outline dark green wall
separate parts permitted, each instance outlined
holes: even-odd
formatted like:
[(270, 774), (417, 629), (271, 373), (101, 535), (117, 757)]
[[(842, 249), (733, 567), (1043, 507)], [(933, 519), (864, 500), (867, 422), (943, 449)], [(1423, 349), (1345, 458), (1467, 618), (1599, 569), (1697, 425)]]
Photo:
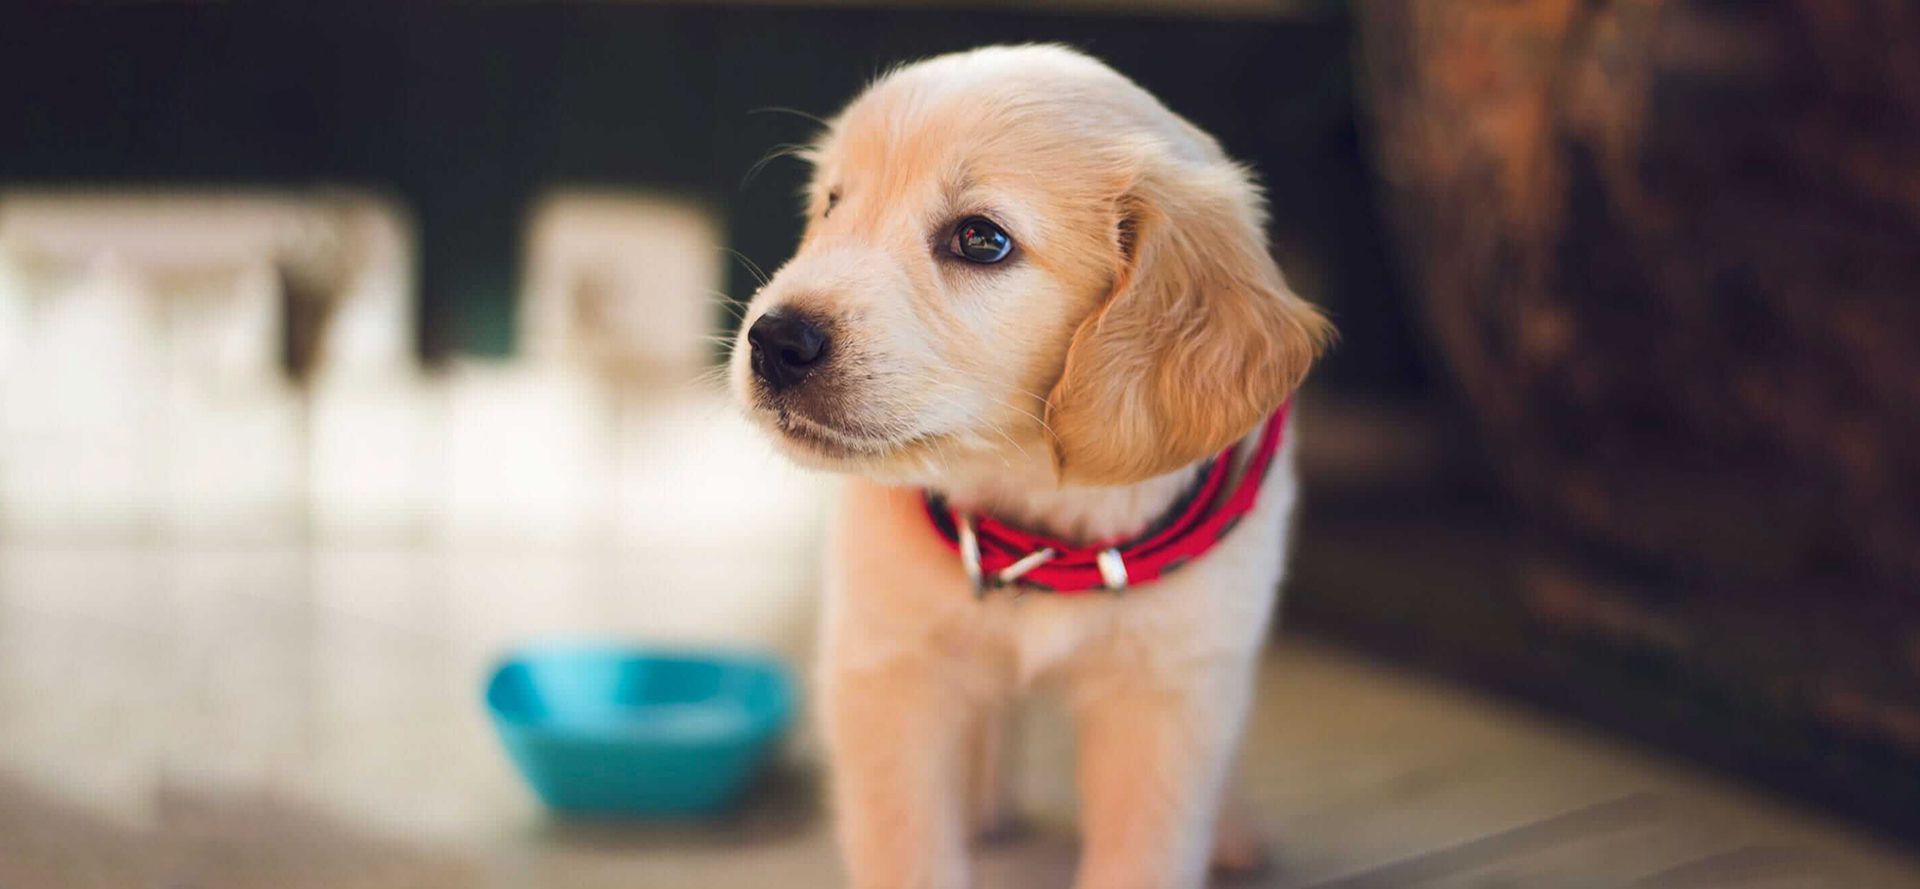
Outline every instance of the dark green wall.
[[(412, 208), (421, 227), (421, 348), (430, 359), (456, 350), (499, 355), (509, 348), (522, 219), (539, 192), (558, 185), (641, 185), (691, 193), (725, 208), (730, 244), (762, 267), (778, 266), (798, 234), (793, 202), (803, 170), (778, 161), (747, 183), (744, 175), (770, 147), (807, 138), (813, 125), (799, 116), (754, 110), (774, 106), (828, 114), (888, 64), (997, 41), (1064, 41), (1101, 55), (1210, 131), (1264, 174), (1274, 204), (1276, 247), (1298, 287), (1333, 310), (1350, 336), (1323, 376), (1364, 384), (1418, 384), (1395, 288), (1385, 262), (1354, 126), (1347, 21), (1332, 14), (1266, 20), (1042, 15), (1007, 11), (808, 9), (620, 4), (470, 4), (316, 5), (156, 3), (38, 9), (10, 14), (0, 45), (0, 183), (345, 184), (389, 190)], [(752, 276), (736, 263), (727, 287), (737, 298), (751, 291)]]

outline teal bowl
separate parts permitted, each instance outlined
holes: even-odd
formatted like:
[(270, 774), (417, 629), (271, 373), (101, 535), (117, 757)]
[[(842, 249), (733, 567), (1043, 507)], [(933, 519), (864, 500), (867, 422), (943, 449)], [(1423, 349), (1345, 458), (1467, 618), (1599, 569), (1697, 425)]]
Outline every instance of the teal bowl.
[(486, 703), (507, 753), (541, 799), (554, 810), (572, 815), (665, 818), (708, 817), (726, 811), (766, 766), (792, 718), (795, 697), (789, 672), (777, 659), (742, 653), (642, 649), (617, 646), (553, 644), (514, 651), (496, 668), (486, 687)]

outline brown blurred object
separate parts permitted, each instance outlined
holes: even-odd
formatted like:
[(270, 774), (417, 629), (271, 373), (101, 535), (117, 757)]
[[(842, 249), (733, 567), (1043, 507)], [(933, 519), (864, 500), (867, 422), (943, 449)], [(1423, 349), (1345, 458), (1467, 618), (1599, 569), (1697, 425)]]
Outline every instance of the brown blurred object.
[(1920, 10), (1904, 0), (1739, 4), (1546, 0), (1540, 2), (1360, 4), (1379, 147), (1402, 237), (1438, 340), (1516, 491), (1581, 534), (1676, 567), (1761, 582), (1847, 581), (1915, 594), (1920, 586), (1920, 355)]
[(1490, 463), (1539, 524), (1552, 568), (1520, 571), (1521, 595), (1533, 619), (1680, 667), (1723, 694), (1901, 751), (1911, 779), (1920, 773), (1920, 675), (1907, 654), (1920, 638), (1920, 234), (1920, 8), (1907, 0), (1737, 2), (1429, 1), (1357, 4), (1364, 83), (1390, 213), (1431, 333), (1462, 392)]

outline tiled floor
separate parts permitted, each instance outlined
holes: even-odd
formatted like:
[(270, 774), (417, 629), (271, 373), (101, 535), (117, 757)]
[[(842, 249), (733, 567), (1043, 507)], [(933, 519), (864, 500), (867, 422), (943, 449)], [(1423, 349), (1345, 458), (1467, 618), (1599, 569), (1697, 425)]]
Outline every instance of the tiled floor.
[[(477, 701), (483, 670), (500, 646), (529, 636), (568, 632), (655, 633), (676, 609), (698, 610), (698, 574), (650, 584), (647, 553), (284, 549), (241, 552), (0, 548), (0, 886), (6, 889), (476, 887), (816, 887), (838, 883), (803, 739), (788, 766), (734, 821), (718, 826), (671, 829), (553, 823), (541, 813), (495, 748)], [(1258, 885), (1277, 887), (1609, 887), (1920, 887), (1920, 862), (1822, 818), (1482, 698), (1392, 671), (1313, 644), (1283, 639), (1267, 662), (1261, 708), (1252, 729), (1245, 781), (1278, 837), (1278, 866)], [(984, 853), (982, 887), (1065, 887), (1074, 861), (1066, 747), (1058, 718), (1041, 709), (1027, 721), (1019, 773), (1034, 829), (1025, 839)], [(760, 641), (800, 657), (806, 645), (804, 614), (754, 632)]]

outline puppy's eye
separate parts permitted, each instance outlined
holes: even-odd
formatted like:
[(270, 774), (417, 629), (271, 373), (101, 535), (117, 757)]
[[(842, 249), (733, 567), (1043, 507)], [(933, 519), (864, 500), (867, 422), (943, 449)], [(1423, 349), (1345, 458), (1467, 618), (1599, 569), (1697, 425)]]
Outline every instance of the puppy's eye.
[(838, 190), (828, 192), (825, 207), (823, 211), (822, 218), (828, 217), (836, 206), (840, 198)]
[(998, 225), (984, 218), (974, 217), (963, 221), (957, 226), (949, 246), (950, 252), (959, 257), (975, 263), (990, 264), (999, 262), (1007, 257), (1013, 249), (1013, 241)]

